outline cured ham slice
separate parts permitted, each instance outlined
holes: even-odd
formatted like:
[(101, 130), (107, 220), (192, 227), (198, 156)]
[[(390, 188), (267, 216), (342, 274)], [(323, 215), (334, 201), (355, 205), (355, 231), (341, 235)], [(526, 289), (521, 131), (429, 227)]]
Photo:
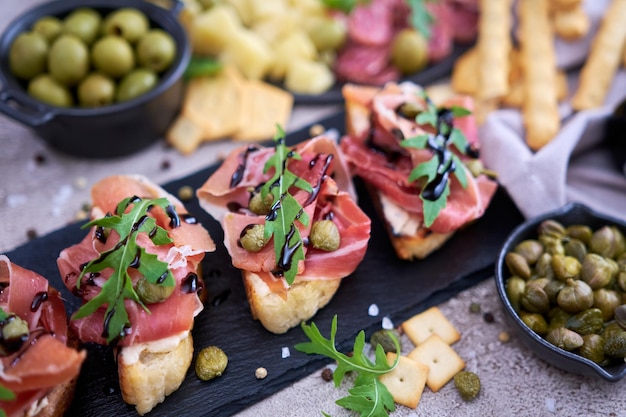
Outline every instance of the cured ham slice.
[[(150, 199), (164, 197), (175, 207), (180, 220), (178, 227), (172, 227), (170, 216), (159, 207), (152, 208), (149, 213), (156, 221), (157, 225), (165, 229), (173, 242), (166, 245), (155, 245), (146, 233), (140, 232), (137, 236), (138, 245), (168, 264), (176, 282), (174, 292), (162, 302), (147, 305), (149, 312), (132, 300), (126, 300), (125, 305), (131, 325), (117, 346), (126, 346), (159, 340), (191, 330), (195, 316), (204, 308), (196, 290), (203, 286), (202, 278), (197, 275), (198, 266), (206, 252), (215, 251), (215, 245), (205, 228), (193, 219), (180, 201), (143, 177), (133, 176), (112, 176), (99, 181), (92, 189), (92, 217), (97, 218), (113, 212), (122, 199), (134, 196)], [(119, 241), (119, 235), (113, 229), (104, 242), (98, 238), (98, 229), (94, 226), (81, 242), (63, 250), (57, 260), (57, 265), (67, 287), (86, 302), (99, 294), (104, 283), (111, 275), (112, 271), (106, 269), (96, 276), (84, 276), (78, 289), (77, 282), (82, 266), (98, 257), (100, 253), (115, 246)], [(77, 320), (72, 320), (71, 324), (82, 341), (106, 344), (106, 339), (103, 335), (105, 307), (103, 306), (93, 314)], [(130, 274), (134, 283), (142, 276), (135, 270), (130, 270)]]
[[(426, 227), (424, 223), (423, 203), (420, 197), (420, 187), (416, 181), (409, 181), (409, 176), (415, 166), (432, 158), (434, 154), (430, 149), (404, 148), (400, 142), (404, 139), (435, 133), (432, 126), (419, 125), (413, 117), (407, 117), (398, 110), (407, 103), (411, 103), (413, 109), (426, 110), (426, 104), (420, 93), (422, 88), (412, 83), (395, 84), (391, 83), (378, 90), (348, 84), (342, 89), (346, 100), (348, 134), (341, 139), (341, 147), (350, 165), (353, 174), (360, 177), (395, 211), (402, 210), (403, 223), (412, 225), (406, 230), (391, 230), (392, 240), (400, 236), (410, 238), (416, 231), (414, 225), (421, 229), (418, 234), (424, 235), (423, 229), (427, 229), (429, 233), (448, 234), (457, 230), (472, 221), (482, 216), (497, 188), (497, 182), (483, 174), (475, 177), (463, 164), (455, 169), (463, 169), (467, 183), (464, 188), (454, 175), (450, 177), (450, 194), (445, 205), (432, 224)], [(477, 127), (472, 114), (454, 118), (454, 126), (462, 132), (473, 152), (477, 152), (478, 144)], [(453, 97), (441, 104), (441, 108), (461, 107), (471, 111), (474, 105), (470, 97)], [(457, 156), (462, 160), (471, 159), (456, 150)]]
[(14, 393), (17, 398), (13, 401), (0, 401), (0, 409), (4, 410), (8, 416), (21, 416), (34, 402), (42, 399), (55, 387), (68, 383), (76, 378), (86, 357), (86, 352), (77, 350), (68, 346), (68, 334), (66, 310), (57, 290), (49, 286), (48, 281), (38, 274), (14, 264), (4, 255), (0, 255), (0, 307), (6, 314), (14, 314), (28, 323), (29, 337), (16, 352), (1, 357), (0, 384)]
[[(358, 208), (349, 170), (343, 158), (331, 158), (328, 168), (321, 162), (328, 155), (339, 155), (339, 148), (332, 139), (320, 136), (297, 146), (295, 150), (301, 155), (302, 160), (292, 160), (289, 164), (289, 169), (310, 184), (320, 184), (320, 189), (312, 201), (308, 192), (298, 191), (295, 196), (311, 220), (307, 226), (297, 223), (304, 240), (308, 237), (312, 223), (322, 219), (322, 214), (332, 217), (340, 231), (342, 244), (337, 251), (327, 252), (305, 247), (306, 259), (299, 269), (299, 275), (308, 279), (333, 279), (351, 274), (363, 258), (369, 237), (370, 219)], [(224, 233), (224, 242), (235, 267), (257, 273), (270, 272), (276, 268), (276, 259), (273, 245), (267, 245), (257, 253), (249, 252), (238, 244), (242, 231), (248, 225), (265, 223), (265, 216), (257, 215), (246, 209), (251, 195), (250, 191), (269, 180), (271, 172), (263, 173), (265, 162), (273, 153), (273, 149), (243, 147), (234, 150), (217, 170), (197, 192), (201, 206), (223, 225)], [(232, 179), (234, 173), (239, 173), (241, 181), (233, 186)], [(342, 264), (339, 269), (333, 264)]]

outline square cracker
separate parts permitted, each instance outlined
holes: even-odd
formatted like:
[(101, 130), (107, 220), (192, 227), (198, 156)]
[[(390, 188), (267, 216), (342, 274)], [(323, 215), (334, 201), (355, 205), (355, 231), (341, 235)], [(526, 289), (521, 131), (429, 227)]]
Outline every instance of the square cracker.
[(276, 134), (276, 125), (280, 124), (283, 129), (285, 129), (291, 115), (293, 104), (293, 95), (283, 89), (259, 80), (247, 80), (241, 98), (241, 106), (239, 112), (239, 129), (233, 134), (233, 140), (254, 141), (270, 139)]
[(465, 367), (465, 363), (461, 357), (437, 334), (432, 334), (429, 338), (417, 347), (407, 355), (409, 358), (426, 365), (430, 368), (426, 384), (434, 393), (440, 389)]
[[(379, 380), (384, 384), (391, 394), (396, 403), (415, 409), (417, 406), (424, 390), (429, 371), (429, 367), (422, 363), (413, 360), (405, 356), (400, 356), (398, 364), (394, 370), (379, 377)], [(396, 353), (387, 352), (387, 362), (391, 364), (395, 361)]]
[(203, 140), (211, 140), (225, 138), (233, 134), (239, 130), (241, 102), (245, 85), (245, 80), (236, 68), (226, 66), (217, 75), (193, 78), (187, 83), (186, 94), (181, 113), (203, 129)]
[(412, 342), (417, 346), (422, 343), (434, 333), (438, 334), (446, 343), (450, 345), (461, 339), (461, 336), (459, 332), (454, 326), (443, 314), (436, 306), (414, 316), (402, 323), (402, 328)]
[(187, 155), (193, 153), (202, 141), (203, 139), (203, 128), (184, 115), (179, 115), (168, 129), (166, 133), (166, 138), (169, 143), (180, 152)]

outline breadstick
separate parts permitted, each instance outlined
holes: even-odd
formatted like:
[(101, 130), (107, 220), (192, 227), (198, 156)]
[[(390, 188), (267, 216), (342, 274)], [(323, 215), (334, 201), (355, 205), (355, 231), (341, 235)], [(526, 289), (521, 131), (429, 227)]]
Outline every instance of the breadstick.
[(579, 84), (572, 101), (572, 107), (576, 110), (582, 110), (596, 108), (602, 106), (606, 95), (620, 63), (626, 42), (626, 0), (612, 0), (604, 14), (599, 28), (592, 43), (590, 53), (580, 73)]
[(551, 0), (550, 9), (552, 11), (563, 10), (570, 9), (582, 6), (583, 0)]
[(480, 15), (478, 24), (479, 28), (477, 41), (478, 55), (478, 92), (477, 96), (479, 100), (486, 100), (499, 99), (508, 92), (509, 58), (512, 47), (511, 36), (512, 18), (511, 14), (512, 8), (512, 0), (480, 0)]
[(589, 17), (581, 5), (568, 9), (554, 11), (553, 18), (554, 27), (556, 35), (565, 40), (570, 41), (582, 38), (584, 36), (589, 32), (590, 26), (590, 19)]
[(524, 85), (524, 101), (522, 107), (522, 112), (526, 134), (526, 142), (531, 149), (538, 150), (548, 143), (557, 134), (560, 127), (560, 119), (558, 107), (557, 76), (556, 59), (554, 47), (554, 39), (549, 17), (549, 7), (548, 0), (523, 0), (518, 3), (519, 26), (519, 36)]

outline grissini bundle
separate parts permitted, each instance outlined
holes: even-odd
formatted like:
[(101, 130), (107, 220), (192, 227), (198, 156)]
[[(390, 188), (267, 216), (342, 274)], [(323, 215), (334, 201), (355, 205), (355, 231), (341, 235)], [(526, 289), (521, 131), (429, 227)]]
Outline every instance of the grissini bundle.
[(0, 255), (0, 358), (2, 367), (0, 374), (0, 409), (9, 417), (59, 417), (63, 415), (73, 399), (76, 382), (82, 364), (86, 357), (86, 351), (77, 351), (78, 341), (68, 328), (67, 314), (59, 292), (41, 275), (12, 263), (6, 255)]
[(339, 287), (341, 280), (355, 270), (365, 255), (370, 235), (370, 220), (358, 206), (350, 174), (336, 141), (324, 135), (313, 138), (290, 148), (285, 145), (280, 128), (273, 148), (254, 145), (243, 146), (232, 151), (220, 166), (197, 191), (201, 207), (220, 223), (224, 231), (224, 243), (231, 257), (233, 265), (241, 270), (253, 318), (258, 319), (265, 328), (274, 333), (282, 333), (310, 318), (331, 299)]
[(440, 247), (459, 229), (482, 216), (497, 188), (497, 182), (492, 178), (493, 174), (484, 169), (478, 157), (477, 128), (472, 114), (472, 98), (461, 96), (450, 98), (438, 108), (424, 95), (421, 87), (411, 83), (389, 83), (383, 89), (347, 84), (342, 88), (346, 104), (346, 134), (341, 140), (341, 148), (349, 163), (353, 174), (363, 179), (386, 226), (392, 243), (399, 258), (410, 260), (424, 258)]
[(202, 294), (204, 286), (199, 269), (206, 252), (215, 251), (215, 246), (207, 230), (190, 215), (178, 199), (144, 177), (119, 175), (105, 178), (94, 185), (91, 191), (92, 203), (90, 229), (83, 241), (62, 251), (57, 261), (59, 270), (67, 287), (84, 301), (82, 306), (72, 317), (71, 324), (81, 341), (113, 346), (117, 362), (120, 387), (124, 402), (135, 405), (138, 413), (144, 415), (180, 386), (192, 361), (193, 351), (192, 330), (195, 318), (203, 309)]

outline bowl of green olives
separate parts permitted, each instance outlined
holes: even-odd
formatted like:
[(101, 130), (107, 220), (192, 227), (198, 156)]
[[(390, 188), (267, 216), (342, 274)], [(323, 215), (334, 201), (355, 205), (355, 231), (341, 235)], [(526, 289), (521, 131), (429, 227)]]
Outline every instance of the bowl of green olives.
[(178, 15), (183, 5), (181, 0), (172, 0), (167, 8), (145, 0), (53, 0), (30, 9), (9, 24), (0, 38), (0, 112), (32, 129), (53, 148), (74, 156), (92, 158), (112, 158), (134, 153), (152, 144), (162, 137), (179, 110), (183, 99), (183, 74), (191, 58), (191, 47)]
[(522, 341), (539, 357), (558, 368), (579, 375), (598, 376), (608, 381), (615, 382), (626, 376), (626, 222), (599, 212), (579, 203), (570, 203), (558, 209), (525, 221), (510, 234), (498, 255), (495, 268), (496, 286), (507, 317)]

